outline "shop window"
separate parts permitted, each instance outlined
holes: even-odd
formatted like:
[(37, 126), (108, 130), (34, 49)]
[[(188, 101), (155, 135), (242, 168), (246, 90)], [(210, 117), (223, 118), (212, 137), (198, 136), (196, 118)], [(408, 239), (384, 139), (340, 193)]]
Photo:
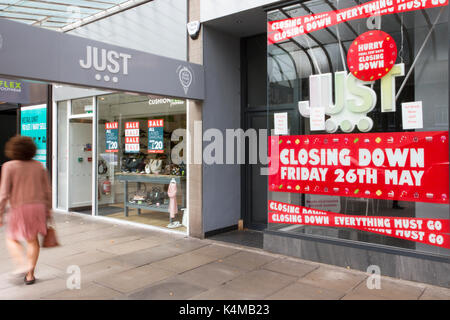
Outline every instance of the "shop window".
[(98, 187), (97, 214), (105, 216), (167, 228), (186, 231), (187, 220), (186, 211), (186, 169), (185, 152), (183, 139), (186, 127), (186, 101), (156, 96), (136, 95), (117, 93), (97, 97), (98, 119), (97, 145), (98, 149), (98, 168), (97, 181)]
[[(269, 177), (268, 229), (291, 234), (306, 234), (344, 240), (351, 240), (449, 256), (449, 223), (448, 70), (448, 7), (435, 2), (434, 8), (429, 1), (427, 7), (406, 11), (394, 1), (393, 14), (389, 7), (379, 15), (354, 16), (359, 12), (371, 10), (366, 4), (347, 0), (332, 3), (328, 1), (311, 1), (268, 12), (268, 45), (267, 49), (268, 95), (268, 115), (273, 117), (279, 109), (289, 107), (296, 117), (278, 125), (288, 126), (288, 135), (272, 136), (272, 160), (279, 163), (280, 169)], [(274, 129), (273, 118), (267, 124)], [(389, 6), (389, 2), (377, 2)]]

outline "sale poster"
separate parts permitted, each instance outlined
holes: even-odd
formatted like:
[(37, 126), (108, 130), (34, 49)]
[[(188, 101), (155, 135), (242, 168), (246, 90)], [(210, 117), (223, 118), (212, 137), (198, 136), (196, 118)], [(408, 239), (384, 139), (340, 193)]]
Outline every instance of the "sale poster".
[(431, 132), (405, 132), (319, 135), (269, 136), (270, 171), (269, 178), (269, 191), (284, 192), (381, 199), (439, 203), (447, 204), (449, 193), (449, 154), (441, 150), (448, 150), (448, 131), (435, 131)]
[(277, 135), (287, 135), (288, 133), (288, 116), (287, 112), (282, 112), (284, 113), (274, 113), (274, 134)]
[(332, 212), (304, 207), (270, 200), (268, 203), (269, 219), (269, 223), (292, 224), (329, 227), (348, 228), (385, 235), (401, 239), (413, 241), (445, 248), (450, 248), (450, 220), (446, 219), (434, 219), (378, 216), (363, 216), (340, 214)]
[(383, 77), (391, 70), (395, 63), (397, 56), (397, 49), (396, 44), (392, 36), (381, 30), (373, 30), (364, 33), (357, 37), (349, 47), (347, 58), (347, 62), (350, 72), (357, 78), (363, 81), (374, 81)]
[(112, 153), (118, 152), (118, 122), (110, 122), (105, 124), (105, 133), (106, 147), (105, 152)]
[(318, 131), (325, 130), (325, 108), (321, 107), (312, 107), (310, 113), (311, 111), (310, 118), (310, 130), (313, 131)]
[(158, 119), (154, 120), (148, 120), (148, 153), (163, 153), (164, 151), (164, 131), (163, 133), (164, 125), (164, 120), (162, 119)]
[(423, 129), (423, 116), (422, 101), (417, 101), (415, 102), (402, 103), (402, 125), (404, 130), (411, 129)]
[(128, 153), (139, 153), (140, 149), (140, 139), (139, 122), (126, 122), (125, 125), (125, 152)]

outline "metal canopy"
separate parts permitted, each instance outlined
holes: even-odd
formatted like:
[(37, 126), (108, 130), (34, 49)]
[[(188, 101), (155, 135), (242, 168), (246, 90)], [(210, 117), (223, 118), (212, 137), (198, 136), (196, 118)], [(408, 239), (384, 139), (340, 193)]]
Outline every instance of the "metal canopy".
[(152, 0), (56, 0), (0, 0), (0, 18), (6, 18), (32, 25), (43, 27), (58, 31), (66, 31), (80, 26), (137, 5), (150, 1)]

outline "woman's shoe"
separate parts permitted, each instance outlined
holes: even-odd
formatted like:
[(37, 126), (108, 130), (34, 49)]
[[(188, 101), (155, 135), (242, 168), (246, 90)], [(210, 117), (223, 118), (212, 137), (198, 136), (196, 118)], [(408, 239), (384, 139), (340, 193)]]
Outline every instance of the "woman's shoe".
[(26, 285), (30, 285), (34, 284), (36, 279), (35, 280), (34, 276), (32, 280), (27, 280), (27, 275), (25, 275), (24, 280), (24, 281)]

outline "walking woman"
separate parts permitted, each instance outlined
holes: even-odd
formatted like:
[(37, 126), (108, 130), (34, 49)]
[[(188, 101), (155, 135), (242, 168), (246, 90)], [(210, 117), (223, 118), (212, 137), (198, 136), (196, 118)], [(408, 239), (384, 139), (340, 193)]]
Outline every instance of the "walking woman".
[[(38, 238), (38, 233), (45, 235), (47, 231), (46, 219), (50, 217), (52, 204), (51, 197), (51, 189), (47, 172), (41, 163), (32, 159), (36, 152), (36, 146), (31, 138), (23, 136), (15, 136), (6, 143), (5, 154), (11, 160), (3, 164), (2, 168), (0, 186), (0, 226), (3, 226), (5, 208), (8, 201), (10, 208), (8, 214), (6, 240), (8, 249), (17, 267), (14, 273), (23, 275), (25, 284), (29, 285), (35, 282), (34, 272), (38, 258), (40, 249)], [(24, 249), (21, 242), (26, 242), (26, 259), (24, 255)]]

